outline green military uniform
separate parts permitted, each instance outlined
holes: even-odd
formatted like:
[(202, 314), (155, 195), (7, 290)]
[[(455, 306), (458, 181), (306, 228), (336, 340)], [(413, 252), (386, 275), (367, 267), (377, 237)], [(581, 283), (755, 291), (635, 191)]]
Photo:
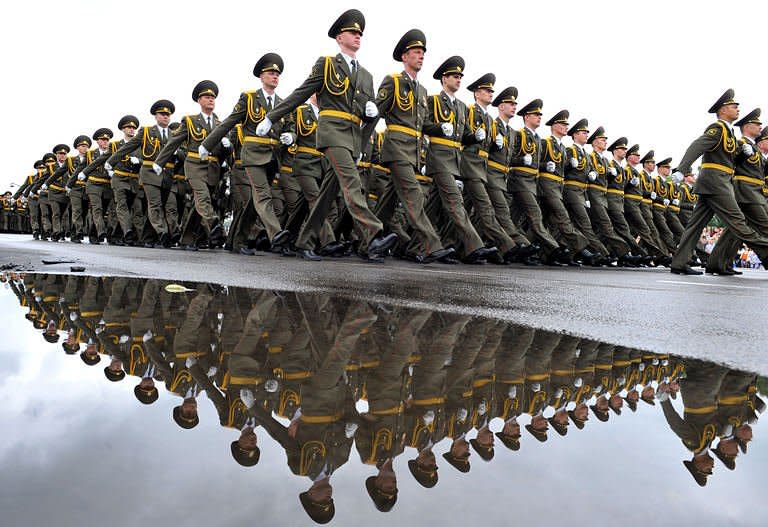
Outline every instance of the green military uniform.
[[(690, 259), (703, 229), (715, 213), (732, 230), (735, 236), (749, 245), (764, 262), (768, 256), (768, 237), (760, 234), (747, 224), (743, 213), (739, 208), (730, 178), (734, 173), (734, 161), (736, 157), (738, 145), (730, 124), (722, 120), (718, 120), (707, 127), (703, 135), (691, 144), (678, 165), (678, 171), (685, 174), (696, 159), (703, 155), (703, 161), (694, 189), (699, 199), (676, 252), (672, 264), (672, 273), (701, 273), (690, 269), (687, 263)], [(710, 109), (710, 113), (715, 113), (725, 105), (736, 104), (733, 98), (733, 90), (728, 90)]]
[(608, 164), (607, 183), (607, 196), (608, 214), (615, 232), (628, 244), (633, 254), (643, 256), (647, 256), (646, 252), (635, 240), (625, 216), (624, 191), (626, 185), (624, 168), (621, 164), (620, 157), (616, 150), (627, 151), (627, 138), (621, 136), (606, 149), (615, 156)]
[[(51, 239), (56, 242), (65, 237), (65, 218), (69, 201), (66, 192), (67, 168), (67, 161), (60, 163), (57, 160), (57, 165), (54, 169), (53, 173), (47, 177), (44, 183), (48, 188), (48, 201), (51, 214), (51, 220), (52, 226)], [(67, 154), (70, 150), (70, 146), (63, 144), (55, 146), (53, 150), (55, 154)]]
[[(390, 177), (377, 201), (376, 214), (385, 225), (389, 225), (395, 213), (398, 200), (402, 203), (411, 229), (410, 242), (404, 253), (418, 260), (430, 260), (444, 253), (442, 242), (425, 211), (425, 199), (419, 181), (427, 177), (420, 174), (420, 148), (422, 140), (422, 127), (428, 113), (426, 89), (415, 78), (411, 78), (407, 71), (387, 75), (381, 83), (375, 102), (387, 125), (379, 155), (381, 164), (389, 170)], [(426, 37), (420, 30), (414, 29), (403, 35), (393, 52), (393, 59), (401, 63), (403, 54), (412, 49), (426, 49)]]
[(669, 204), (666, 213), (666, 218), (667, 224), (673, 234), (675, 247), (677, 246), (684, 231), (684, 227), (681, 222), (680, 217), (681, 213), (682, 189), (682, 183), (677, 183), (673, 180), (669, 180), (667, 184)]
[[(587, 198), (587, 189), (588, 183), (597, 179), (597, 173), (592, 165), (584, 147), (575, 143), (565, 150), (563, 200), (574, 224), (587, 239), (590, 249), (599, 254), (595, 256), (607, 256), (609, 252), (600, 239), (593, 230), (588, 211), (592, 204)], [(581, 119), (568, 130), (568, 134), (572, 137), (578, 132), (588, 131), (588, 119)], [(592, 263), (598, 263), (596, 258)]]
[[(305, 82), (266, 116), (270, 123), (276, 123), (308, 99), (311, 94), (316, 93), (320, 110), (317, 133), (317, 149), (323, 152), (328, 162), (328, 169), (337, 176), (324, 178), (320, 193), (295, 244), (305, 254), (318, 246), (320, 234), (333, 202), (341, 189), (349, 213), (362, 240), (361, 248), (377, 261), (396, 242), (396, 235), (379, 238), (383, 225), (368, 208), (355, 162), (361, 151), (362, 138), (370, 136), (370, 131), (363, 132), (361, 126), (364, 120), (370, 130), (372, 118), (366, 115), (366, 108), (375, 99), (372, 76), (366, 69), (339, 53), (338, 55), (318, 58)], [(356, 10), (348, 10), (330, 28), (329, 34), (333, 39), (341, 32), (354, 32), (362, 34), (365, 24), (363, 14)]]
[[(746, 219), (748, 225), (761, 235), (768, 237), (768, 207), (762, 191), (765, 186), (765, 161), (763, 155), (757, 147), (757, 143), (768, 140), (768, 129), (753, 140), (743, 135), (738, 144), (739, 150), (737, 154), (734, 167), (735, 171), (732, 179), (735, 198)], [(726, 228), (718, 240), (707, 262), (707, 272), (728, 273), (731, 269), (735, 258), (743, 242), (737, 237), (732, 229)], [(760, 109), (757, 109), (738, 122), (738, 127), (751, 122), (759, 124)]]
[[(86, 160), (89, 164), (80, 171), (86, 178), (86, 193), (89, 202), (92, 225), (96, 232), (96, 236), (91, 235), (91, 242), (99, 243), (105, 240), (108, 234), (107, 221), (107, 214), (113, 202), (113, 195), (110, 185), (110, 176), (104, 165), (117, 148), (113, 141), (106, 150), (102, 151), (98, 147), (89, 151)], [(102, 128), (93, 133), (93, 139), (111, 139), (113, 135), (112, 131), (107, 128)], [(110, 218), (110, 223), (114, 222), (114, 218)]]
[(693, 187), (684, 182), (682, 182), (679, 187), (681, 192), (680, 205), (680, 221), (684, 228), (686, 227), (690, 221), (695, 206), (698, 201), (698, 195), (694, 192)]
[[(613, 257), (617, 257), (625, 261), (630, 250), (630, 246), (614, 229), (608, 210), (608, 178), (610, 174), (610, 165), (601, 152), (595, 151), (593, 146), (593, 151), (589, 154), (589, 159), (592, 169), (595, 173), (594, 180), (590, 180), (587, 185), (587, 197), (590, 204), (588, 211), (593, 228)], [(606, 138), (604, 127), (598, 127), (586, 141), (592, 145), (597, 139)]]
[[(639, 236), (644, 249), (647, 253), (657, 257), (661, 256), (665, 253), (658, 243), (648, 225), (642, 209), (643, 201), (643, 189), (640, 174), (636, 168), (628, 162), (624, 168), (623, 178), (624, 184), (624, 205), (625, 217), (631, 231), (634, 236)], [(627, 151), (627, 156), (632, 155), (637, 155), (639, 150), (639, 145), (634, 145)]]
[[(652, 196), (652, 213), (653, 221), (658, 233), (658, 239), (666, 248), (670, 253), (674, 252), (676, 245), (673, 233), (668, 224), (667, 219), (668, 208), (671, 203), (667, 181), (658, 174), (655, 174), (651, 179), (653, 187)], [(671, 162), (671, 157), (657, 163), (657, 166), (664, 166), (669, 167)]]
[[(208, 151), (212, 151), (217, 145), (236, 124), (242, 124), (243, 140), (240, 156), (247, 177), (252, 189), (252, 203), (270, 241), (277, 245), (287, 242), (288, 233), (282, 229), (272, 202), (272, 183), (280, 167), (279, 151), (281, 133), (294, 128), (288, 119), (282, 119), (274, 125), (267, 135), (263, 137), (256, 134), (256, 128), (270, 111), (281, 103), (282, 99), (277, 94), (269, 94), (262, 89), (242, 93), (231, 114), (222, 122), (220, 126), (205, 138), (201, 145)], [(274, 53), (267, 53), (258, 60), (253, 71), (254, 76), (259, 76), (263, 73), (272, 71), (282, 73), (284, 66), (282, 58)], [(244, 221), (240, 228), (249, 230), (251, 221)], [(279, 233), (281, 238), (276, 240)]]
[(36, 191), (32, 189), (37, 186), (37, 182), (42, 179), (45, 168), (45, 164), (42, 160), (38, 160), (34, 164), (35, 173), (27, 176), (16, 194), (27, 200), (29, 212), (29, 220), (34, 240), (40, 238), (40, 211), (39, 198)]
[[(162, 174), (158, 174), (151, 168), (164, 146), (169, 141), (170, 130), (157, 124), (153, 126), (145, 126), (138, 130), (135, 136), (117, 149), (106, 163), (116, 168), (115, 174), (120, 175), (117, 170), (135, 174), (135, 167), (130, 164), (131, 170), (117, 168), (117, 164), (126, 158), (135, 157), (141, 161), (138, 170), (138, 180), (125, 182), (132, 186), (125, 189), (135, 195), (139, 191), (133, 189), (133, 185), (140, 186), (144, 192), (147, 210), (147, 218), (157, 238), (143, 233), (142, 238), (147, 241), (156, 241), (164, 246), (170, 246), (171, 237), (178, 232), (178, 213), (173, 214), (165, 208), (169, 200), (168, 189), (171, 182), (174, 163), (172, 159), (165, 163)], [(172, 115), (175, 111), (175, 105), (170, 101), (162, 99), (152, 104), (149, 112), (153, 115), (161, 113)], [(122, 215), (120, 221), (127, 239), (135, 239), (137, 235), (130, 236), (125, 229), (130, 227), (127, 216), (127, 211), (124, 207), (122, 213), (118, 210), (118, 215)], [(135, 180), (135, 176), (123, 176)]]
[[(114, 144), (113, 153), (105, 163), (105, 167), (109, 160), (115, 159), (113, 163), (109, 163), (111, 168), (107, 167), (111, 177), (110, 184), (113, 192), (117, 223), (122, 231), (122, 236), (117, 239), (117, 233), (113, 234), (114, 239), (131, 244), (139, 237), (133, 224), (140, 223), (134, 220), (134, 216), (143, 216), (141, 200), (137, 199), (139, 195), (139, 174), (142, 164), (140, 147), (136, 144), (134, 150), (129, 150), (119, 156), (114, 154), (130, 141), (122, 139)], [(139, 125), (138, 117), (127, 115), (119, 120), (118, 129), (122, 131), (127, 128), (137, 129)]]
[[(72, 226), (71, 241), (78, 243), (82, 240), (86, 232), (88, 204), (86, 194), (86, 182), (77, 178), (77, 174), (88, 165), (88, 151), (84, 154), (78, 154), (68, 159), (67, 163), (69, 176), (67, 184), (71, 211), (71, 222)], [(85, 135), (81, 135), (76, 138), (74, 142), (74, 147), (85, 146), (89, 148), (93, 145), (91, 138)]]
[(655, 199), (657, 199), (653, 177), (649, 171), (644, 167), (645, 163), (653, 163), (655, 166), (654, 158), (654, 151), (650, 150), (641, 158), (639, 165), (643, 166), (638, 172), (640, 185), (639, 186), (642, 195), (642, 199), (640, 203), (640, 210), (656, 246), (660, 248), (661, 252), (666, 255), (672, 252), (667, 246), (661, 237), (654, 221), (653, 204)]
[[(533, 241), (541, 245), (543, 253), (550, 259), (559, 251), (559, 245), (544, 225), (542, 212), (537, 200), (537, 188), (538, 184), (542, 142), (537, 133), (526, 127), (522, 127), (516, 134), (510, 162), (510, 170), (507, 182), (509, 191), (512, 196), (517, 211), (527, 220)], [(541, 115), (543, 103), (540, 99), (535, 99), (518, 111), (518, 115), (537, 114)]]

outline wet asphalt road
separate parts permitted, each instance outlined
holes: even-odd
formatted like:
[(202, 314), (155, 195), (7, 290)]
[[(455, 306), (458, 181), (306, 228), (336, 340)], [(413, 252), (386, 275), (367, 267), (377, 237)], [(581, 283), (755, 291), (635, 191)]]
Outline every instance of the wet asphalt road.
[[(768, 342), (768, 272), (747, 270), (742, 277), (677, 276), (664, 269), (559, 268), (491, 265), (475, 266), (420, 265), (391, 260), (382, 265), (369, 264), (353, 258), (331, 259), (316, 263), (268, 254), (247, 257), (219, 251), (194, 252), (33, 241), (28, 236), (0, 235), (0, 264), (14, 264), (38, 272), (69, 273), (71, 265), (84, 265), (86, 274), (139, 276), (178, 280), (203, 281), (258, 288), (305, 291), (327, 291), (351, 297), (487, 316), (648, 350), (689, 355), (768, 375), (768, 354), (764, 353)], [(41, 260), (68, 260), (77, 262), (45, 265)]]

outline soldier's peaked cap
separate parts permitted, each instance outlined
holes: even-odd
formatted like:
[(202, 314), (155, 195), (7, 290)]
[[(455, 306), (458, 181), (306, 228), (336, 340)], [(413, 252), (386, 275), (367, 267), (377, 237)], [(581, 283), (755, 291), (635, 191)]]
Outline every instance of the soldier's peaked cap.
[(365, 17), (358, 9), (349, 9), (340, 15), (337, 19), (331, 26), (328, 32), (329, 38), (334, 38), (341, 33), (350, 31), (351, 32), (356, 32), (362, 35), (365, 28)]
[(639, 144), (634, 144), (629, 148), (627, 152), (627, 156), (632, 155), (639, 155), (639, 151), (640, 147)]
[(768, 139), (768, 126), (765, 126), (761, 131), (759, 135), (756, 139), (755, 141), (756, 143), (764, 140)]
[(282, 73), (284, 69), (284, 62), (282, 58), (279, 54), (270, 52), (263, 55), (255, 64), (253, 72), (254, 76), (258, 77), (263, 73), (273, 71), (278, 73)]
[(650, 162), (654, 162), (655, 164), (654, 156), (655, 158), (655, 154), (654, 150), (650, 150), (641, 158), (640, 162), (643, 163)]
[(89, 148), (92, 144), (91, 138), (86, 135), (80, 135), (75, 138), (73, 145), (76, 148), (81, 145), (86, 144)]
[(710, 113), (716, 113), (722, 107), (726, 105), (733, 104), (738, 104), (734, 99), (735, 94), (733, 89), (729, 89), (724, 92), (716, 102), (712, 105), (708, 111)]
[(433, 77), (436, 80), (440, 80), (443, 76), (457, 74), (464, 76), (465, 62), (461, 56), (451, 56), (442, 63), (434, 72)]
[(123, 128), (128, 127), (138, 128), (139, 122), (138, 118), (132, 115), (125, 115), (119, 120), (118, 125), (118, 129), (122, 130)]
[(496, 80), (495, 74), (491, 73), (486, 73), (476, 80), (467, 86), (467, 89), (472, 92), (473, 92), (479, 89), (486, 89), (492, 91)]
[(543, 102), (541, 99), (535, 99), (524, 106), (520, 109), (519, 109), (517, 113), (522, 116), (529, 114), (542, 114)]
[(571, 136), (579, 132), (585, 131), (588, 132), (589, 128), (588, 120), (585, 118), (576, 122), (568, 131), (568, 135)]
[(305, 511), (312, 520), (319, 524), (325, 524), (331, 521), (335, 514), (335, 506), (332, 498), (328, 503), (321, 503), (313, 501), (310, 497), (308, 492), (304, 492), (299, 495), (300, 502)]
[(517, 103), (518, 92), (517, 88), (513, 86), (509, 86), (500, 92), (496, 97), (492, 103), (493, 106), (496, 107), (503, 103)]
[(590, 135), (588, 139), (588, 143), (593, 143), (596, 139), (601, 138), (607, 138), (604, 127), (600, 126)]
[(672, 158), (670, 157), (669, 157), (662, 160), (657, 163), (657, 167), (671, 167)]
[(101, 139), (111, 139), (114, 135), (112, 131), (108, 128), (98, 128), (94, 133), (92, 137), (94, 140)]
[(396, 61), (402, 61), (402, 55), (411, 49), (420, 48), (426, 51), (426, 37), (422, 30), (414, 28), (405, 33), (400, 39), (393, 51), (393, 59)]
[(735, 123), (735, 126), (741, 127), (747, 124), (752, 123), (762, 125), (762, 123), (760, 120), (761, 112), (761, 108), (756, 108), (750, 112), (741, 119)]
[(560, 123), (568, 125), (569, 116), (569, 112), (566, 108), (558, 112), (551, 117), (545, 124), (547, 126), (552, 126), (555, 124)]
[(617, 149), (627, 149), (628, 141), (629, 140), (625, 137), (620, 137), (614, 141), (607, 149), (609, 151), (613, 151)]
[(219, 89), (215, 82), (208, 80), (203, 80), (198, 83), (194, 88), (192, 93), (192, 97), (193, 101), (197, 102), (200, 97), (206, 95), (211, 95), (214, 97), (218, 97)]
[(150, 110), (150, 114), (154, 115), (158, 113), (166, 113), (171, 114), (175, 113), (175, 105), (170, 101), (165, 99), (161, 99), (152, 104)]

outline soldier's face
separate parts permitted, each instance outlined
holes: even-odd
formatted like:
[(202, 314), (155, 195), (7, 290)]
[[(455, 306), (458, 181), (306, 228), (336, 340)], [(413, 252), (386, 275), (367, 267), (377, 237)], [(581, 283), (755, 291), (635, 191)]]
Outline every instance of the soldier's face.
[(617, 148), (615, 149), (614, 150), (614, 155), (617, 159), (622, 160), (626, 157), (626, 153), (627, 149), (625, 148)]
[(67, 154), (62, 152), (60, 153), (56, 153), (57, 162), (62, 163), (66, 160)]
[(526, 126), (532, 130), (537, 129), (541, 123), (542, 115), (537, 113), (533, 114), (526, 114), (523, 119)]
[(586, 142), (588, 135), (588, 131), (577, 131), (573, 136), (573, 140), (576, 144), (581, 145), (587, 144), (586, 143)]
[(423, 65), (424, 56), (425, 52), (422, 48), (412, 48), (402, 55), (402, 58), (405, 66), (412, 70), (417, 72), (421, 70)]
[(655, 167), (655, 162), (651, 161), (646, 161), (643, 165), (644, 169), (649, 173), (654, 171)]
[(668, 176), (669, 175), (671, 170), (670, 167), (666, 166), (660, 166), (656, 168), (659, 175), (659, 176), (664, 177)]
[(458, 91), (461, 85), (462, 80), (463, 76), (460, 74), (450, 74), (452, 75), (442, 76), (444, 88), (452, 92)]
[(88, 145), (86, 144), (82, 144), (77, 146), (78, 154), (83, 155), (87, 152), (88, 148)]
[(159, 112), (155, 114), (156, 122), (156, 123), (162, 127), (166, 127), (170, 124), (171, 115), (168, 113), (163, 112)]
[(198, 102), (201, 108), (205, 113), (209, 113), (213, 111), (215, 107), (215, 103), (216, 99), (213, 95), (204, 95), (198, 98)]
[(107, 147), (109, 143), (109, 139), (97, 139), (97, 143), (99, 147), (101, 150), (105, 150)]
[(136, 132), (136, 128), (131, 126), (127, 126), (122, 129), (122, 130), (126, 138), (131, 138), (135, 136)]
[(275, 71), (268, 71), (261, 73), (260, 77), (262, 84), (265, 88), (272, 90), (276, 89), (279, 83), (280, 73)]
[(765, 154), (768, 153), (768, 138), (757, 143), (757, 145), (760, 151)]
[(627, 157), (627, 160), (630, 164), (635, 165), (639, 162), (639, 154), (632, 154)]
[(499, 112), (508, 119), (513, 117), (516, 113), (517, 105), (516, 103), (503, 103), (499, 105)]
[(360, 49), (362, 34), (355, 32), (347, 31), (337, 35), (336, 40), (339, 45), (342, 49), (347, 49), (355, 52)]
[(592, 143), (593, 148), (601, 152), (605, 150), (607, 143), (607, 141), (605, 137), (600, 137), (595, 139)]
[(476, 101), (485, 105), (490, 104), (493, 98), (493, 90), (482, 88), (475, 91), (475, 95)]
[(723, 106), (719, 112), (722, 118), (727, 121), (733, 121), (739, 118), (739, 104), (730, 104), (729, 105)]
[(581, 404), (574, 409), (574, 414), (578, 419), (582, 420), (586, 420), (588, 416), (588, 406), (585, 404)]
[(742, 127), (742, 135), (745, 135), (751, 138), (756, 138), (759, 134), (761, 129), (759, 124), (753, 123), (748, 123)]
[(553, 134), (557, 135), (561, 137), (566, 135), (568, 126), (566, 123), (557, 123), (553, 124), (552, 129)]

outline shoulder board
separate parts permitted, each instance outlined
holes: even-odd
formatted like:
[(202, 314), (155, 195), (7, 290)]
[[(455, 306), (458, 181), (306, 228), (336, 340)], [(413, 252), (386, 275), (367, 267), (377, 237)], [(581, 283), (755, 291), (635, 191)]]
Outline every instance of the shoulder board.
[(254, 90), (250, 90), (244, 91), (241, 93), (246, 94), (253, 94), (258, 92), (258, 89)]

